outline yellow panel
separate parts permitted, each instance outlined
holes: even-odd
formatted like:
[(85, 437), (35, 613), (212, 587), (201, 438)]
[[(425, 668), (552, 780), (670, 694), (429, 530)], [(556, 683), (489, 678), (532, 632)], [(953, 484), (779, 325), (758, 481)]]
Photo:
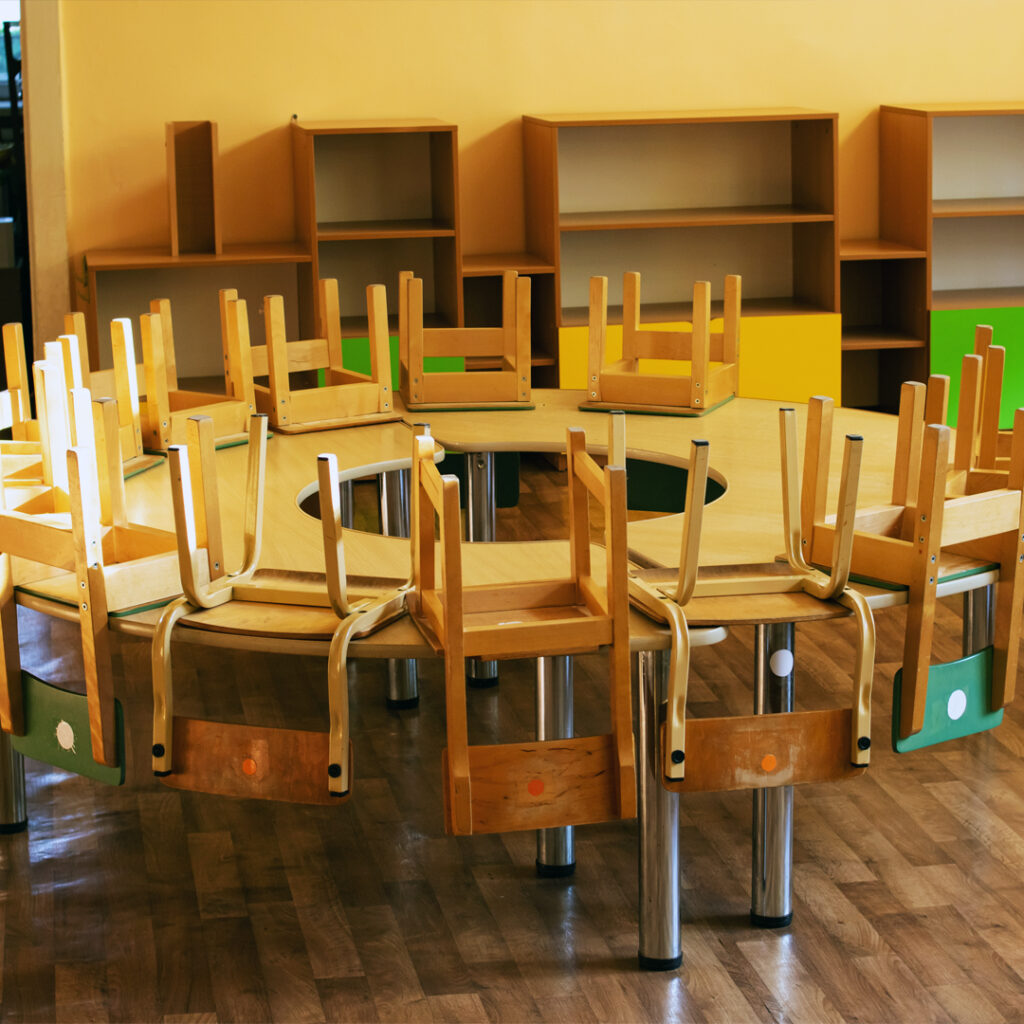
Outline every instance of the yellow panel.
[(831, 396), (838, 401), (841, 393), (841, 331), (839, 314), (824, 313), (770, 317), (742, 317), (741, 322), (739, 381), (739, 396), (784, 401), (805, 402), (814, 395)]

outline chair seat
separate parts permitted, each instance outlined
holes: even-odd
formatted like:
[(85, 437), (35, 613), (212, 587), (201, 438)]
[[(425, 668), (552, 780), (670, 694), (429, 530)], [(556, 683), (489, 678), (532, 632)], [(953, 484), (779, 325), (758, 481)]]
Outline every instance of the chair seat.
[(231, 601), (219, 606), (191, 613), (181, 619), (179, 625), (194, 629), (240, 635), (279, 638), (330, 641), (339, 621), (331, 608), (247, 601)]

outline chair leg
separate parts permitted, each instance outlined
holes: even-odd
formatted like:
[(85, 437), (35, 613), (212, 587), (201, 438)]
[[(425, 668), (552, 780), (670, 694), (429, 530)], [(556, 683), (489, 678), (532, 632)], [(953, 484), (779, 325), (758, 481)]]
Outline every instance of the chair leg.
[(154, 704), (153, 719), (153, 773), (159, 776), (169, 775), (172, 770), (173, 730), (173, 691), (171, 657), (171, 642), (174, 626), (184, 616), (195, 609), (183, 596), (167, 606), (161, 616), (154, 632), (151, 655)]

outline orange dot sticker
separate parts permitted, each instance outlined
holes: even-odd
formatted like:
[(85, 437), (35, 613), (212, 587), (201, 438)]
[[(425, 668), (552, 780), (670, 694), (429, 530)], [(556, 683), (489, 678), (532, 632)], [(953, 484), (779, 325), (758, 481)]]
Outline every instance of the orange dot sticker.
[(255, 760), (251, 758), (245, 758), (242, 763), (242, 770), (244, 774), (251, 776), (255, 774), (257, 770), (257, 765)]
[(544, 784), (542, 780), (538, 779), (531, 779), (527, 785), (527, 789), (530, 795), (534, 796), (538, 796), (542, 794), (544, 790)]
[(777, 758), (772, 754), (767, 754), (762, 758), (761, 765), (762, 770), (766, 772), (773, 772), (777, 766)]

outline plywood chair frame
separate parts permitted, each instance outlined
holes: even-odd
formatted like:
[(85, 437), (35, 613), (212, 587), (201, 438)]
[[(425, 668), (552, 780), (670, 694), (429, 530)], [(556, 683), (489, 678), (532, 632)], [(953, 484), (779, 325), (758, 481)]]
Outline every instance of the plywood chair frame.
[[(251, 347), (252, 377), (268, 376), (269, 386), (252, 383), (258, 410), (267, 413), (274, 428), (282, 433), (299, 433), (398, 420), (391, 384), (391, 363), (385, 286), (369, 285), (366, 290), (371, 369), (369, 375), (343, 368), (338, 284), (334, 278), (319, 281), (321, 319), (318, 339), (287, 342), (283, 296), (273, 295), (264, 297), (265, 346)], [(326, 385), (322, 387), (292, 388), (289, 377), (292, 372), (325, 370)], [(236, 318), (236, 331), (243, 331), (244, 304), (226, 305), (226, 316)]]
[[(327, 575), (257, 570), (261, 547), (263, 494), (265, 489), (266, 417), (252, 417), (243, 518), (243, 554), (240, 569), (228, 573), (224, 560), (212, 422), (201, 416), (190, 421), (189, 446), (171, 446), (169, 454), (183, 596), (166, 608), (154, 632), (152, 651), (154, 706), (153, 733), (153, 770), (168, 786), (227, 795), (317, 804), (348, 798), (351, 785), (351, 747), (348, 722), (347, 658), (349, 643), (405, 612), (403, 589), (377, 585), (366, 598), (351, 599), (345, 584), (337, 486), (321, 476)], [(175, 715), (170, 644), (177, 628), (233, 633), (244, 648), (248, 636), (283, 636), (301, 639), (332, 637), (328, 663), (329, 728), (328, 732), (221, 722)]]
[[(617, 361), (609, 360), (607, 332), (607, 277), (594, 276), (590, 281), (589, 306), (587, 396), (581, 408), (687, 415), (702, 415), (737, 394), (740, 339), (741, 277), (729, 274), (725, 279), (723, 331), (711, 331), (711, 287), (708, 281), (694, 282), (692, 331), (641, 328), (640, 274), (627, 271), (623, 281), (622, 357)], [(640, 371), (641, 359), (690, 361), (690, 375), (680, 375)]]
[[(458, 482), (454, 476), (442, 476), (434, 464), (435, 443), (430, 437), (415, 438), (412, 490), (413, 587), (409, 595), (409, 608), (425, 637), (445, 658), (447, 745), (442, 764), (446, 829), (456, 835), (551, 827), (633, 817), (636, 808), (635, 763), (631, 719), (625, 524), (625, 469), (619, 465), (600, 468), (586, 452), (584, 431), (570, 428), (566, 437), (570, 504), (570, 575), (508, 584), (478, 583), (466, 585), (463, 578)], [(610, 732), (603, 735), (521, 743), (471, 745), (469, 741), (464, 661), (471, 656), (495, 659), (585, 652), (603, 650), (608, 657)], [(605, 507), (605, 580), (592, 573), (588, 510), (591, 497)], [(435, 522), (439, 523), (440, 543), (435, 550)]]
[[(424, 328), (423, 281), (407, 271), (399, 274), (399, 338), (400, 390), (404, 404), (410, 409), (531, 408), (531, 305), (530, 278), (509, 270), (502, 275), (502, 325), (498, 327)], [(430, 357), (459, 357), (468, 360), (498, 360), (500, 368), (443, 372), (425, 372), (424, 360)]]
[[(758, 788), (836, 780), (860, 774), (870, 762), (870, 707), (875, 641), (873, 616), (865, 599), (847, 586), (849, 557), (863, 440), (850, 436), (846, 442), (838, 516), (842, 526), (836, 533), (835, 560), (840, 569), (830, 577), (808, 565), (803, 557), (800, 527), (795, 415), (793, 409), (781, 409), (780, 418), (783, 476), (783, 503), (787, 565), (781, 572), (777, 566), (729, 567), (698, 577), (699, 542), (708, 469), (707, 442), (692, 443), (679, 570), (674, 578), (660, 584), (635, 573), (630, 579), (630, 601), (645, 613), (670, 625), (671, 639), (667, 712), (662, 735), (662, 780), (667, 789), (687, 792)], [(728, 625), (844, 616), (853, 614), (857, 627), (850, 707), (778, 714), (691, 719), (686, 715), (690, 620), (706, 626), (717, 620)]]
[[(901, 670), (899, 703), (894, 706), (894, 746), (898, 749), (924, 727), (928, 695), (936, 596), (945, 554), (976, 560), (982, 565), (999, 565), (989, 711), (996, 712), (1012, 700), (1015, 689), (1021, 614), (1024, 606), (1024, 413), (1019, 410), (1015, 418), (1014, 445), (1005, 479), (986, 471), (967, 471), (963, 493), (945, 497), (949, 452), (949, 428), (934, 423), (924, 427), (921, 460), (916, 489), (908, 489), (906, 502), (856, 510), (851, 570), (860, 580), (882, 582), (908, 588), (907, 628)], [(823, 498), (827, 477), (832, 413), (831, 400), (816, 398), (810, 402), (808, 432), (817, 442), (808, 445), (802, 500), (802, 517), (808, 561), (829, 567), (835, 524), (824, 516)], [(941, 740), (967, 734), (954, 724), (944, 723)], [(921, 385), (908, 382), (903, 389), (921, 389)], [(894, 497), (901, 498), (902, 488), (894, 485)]]
[[(77, 446), (69, 447), (63, 366), (58, 356), (35, 364), (44, 436), (50, 434), (48, 465), (54, 482), (16, 509), (5, 501), (0, 516), (0, 577), (0, 616), (3, 651), (0, 685), (0, 727), (13, 734), (14, 748), (33, 757), (113, 784), (124, 781), (124, 740), (122, 719), (114, 697), (107, 628), (109, 615), (167, 602), (179, 589), (173, 534), (127, 521), (117, 433), (117, 410), (112, 398), (92, 402), (86, 389), (71, 389)], [(21, 586), (41, 591), (46, 598), (77, 607), (82, 642), (85, 694), (71, 693), (21, 672), (11, 556), (66, 571), (55, 577)], [(75, 740), (78, 732), (88, 732), (89, 746)], [(52, 358), (56, 346), (46, 343)]]

